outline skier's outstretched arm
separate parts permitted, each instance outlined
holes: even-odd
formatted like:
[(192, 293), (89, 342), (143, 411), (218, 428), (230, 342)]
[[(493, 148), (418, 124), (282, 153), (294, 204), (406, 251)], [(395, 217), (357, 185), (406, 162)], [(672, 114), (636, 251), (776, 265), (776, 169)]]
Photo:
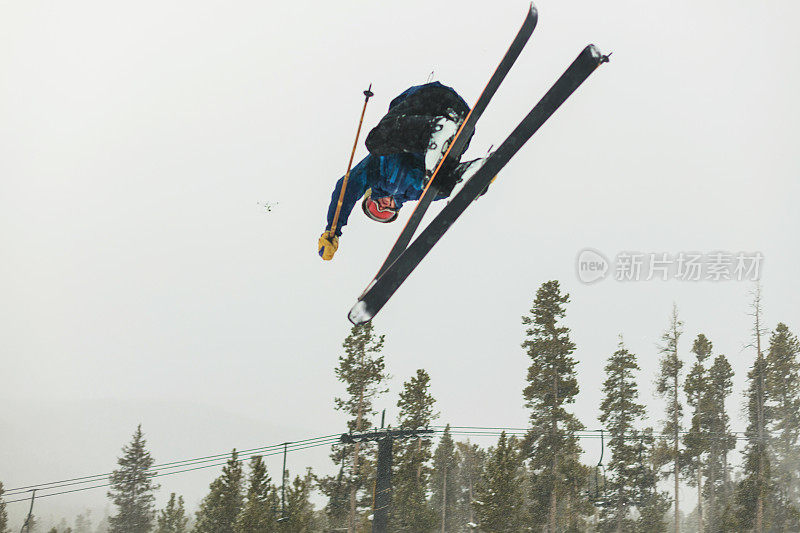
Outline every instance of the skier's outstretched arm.
[(369, 155), (352, 169), (350, 173), (334, 235), (331, 235), (331, 228), (337, 207), (344, 178), (338, 180), (332, 194), (327, 216), (327, 222), (325, 230), (318, 242), (318, 253), (325, 260), (331, 260), (338, 247), (338, 239), (342, 233), (342, 229), (347, 223), (349, 216), (355, 205), (364, 194), (369, 187), (368, 182), (368, 174), (369, 168), (373, 163), (373, 157)]

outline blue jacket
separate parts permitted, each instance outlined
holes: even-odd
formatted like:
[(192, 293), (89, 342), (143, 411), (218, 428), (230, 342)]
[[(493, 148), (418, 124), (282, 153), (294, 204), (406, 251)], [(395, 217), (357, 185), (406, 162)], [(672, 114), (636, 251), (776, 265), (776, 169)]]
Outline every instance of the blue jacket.
[[(351, 170), (348, 181), (337, 226), (336, 234), (340, 236), (355, 205), (364, 195), (368, 188), (372, 189), (371, 195), (376, 198), (392, 196), (398, 209), (407, 201), (419, 200), (424, 189), (424, 155), (416, 153), (401, 153), (382, 156), (368, 155)], [(337, 182), (331, 197), (328, 213), (326, 230), (330, 230), (344, 178), (342, 177)]]
[[(398, 153), (381, 156), (368, 155), (351, 170), (337, 225), (336, 235), (340, 235), (355, 205), (364, 195), (367, 189), (372, 189), (371, 195), (376, 198), (392, 196), (398, 209), (407, 201), (419, 201), (425, 186), (425, 168), (424, 153)], [(330, 229), (336, 209), (343, 181), (343, 176), (337, 182), (331, 197), (327, 218), (326, 232)], [(427, 85), (441, 85), (438, 81), (431, 84), (411, 87), (390, 102), (390, 109), (421, 88)], [(445, 197), (440, 195), (437, 200)]]

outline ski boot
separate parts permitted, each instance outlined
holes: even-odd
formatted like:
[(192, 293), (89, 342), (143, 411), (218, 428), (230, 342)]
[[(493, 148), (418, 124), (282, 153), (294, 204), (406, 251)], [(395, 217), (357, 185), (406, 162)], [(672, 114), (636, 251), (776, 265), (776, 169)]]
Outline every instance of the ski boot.
[[(441, 191), (441, 197), (447, 197), (451, 195), (455, 186), (469, 180), (484, 164), (489, 156), (459, 163), (451, 174), (449, 178), (445, 179)], [(479, 196), (483, 196), (488, 190), (488, 184), (486, 188)], [(490, 183), (491, 184), (496, 179), (496, 175)]]
[(460, 127), (464, 120), (452, 111), (448, 115), (438, 118), (433, 125), (433, 132), (430, 138), (427, 150), (425, 154), (425, 166), (426, 180), (429, 180), (433, 175), (448, 149)]

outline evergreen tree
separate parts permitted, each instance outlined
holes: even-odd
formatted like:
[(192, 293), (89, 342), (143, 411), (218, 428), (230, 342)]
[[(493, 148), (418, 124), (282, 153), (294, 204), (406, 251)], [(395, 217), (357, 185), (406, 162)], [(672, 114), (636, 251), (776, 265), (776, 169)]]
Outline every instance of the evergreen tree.
[[(411, 441), (400, 441), (396, 444), (394, 462), (395, 467), (392, 480), (393, 487), (392, 512), (391, 522), (397, 531), (427, 531), (436, 527), (437, 517), (427, 501), (427, 495), (430, 475), (431, 443), (428, 438), (418, 438)], [(399, 407), (399, 426), (403, 429), (415, 429), (427, 427), (439, 415), (433, 411), (435, 401), (429, 391), (430, 377), (424, 369), (419, 369), (414, 377), (404, 383), (397, 406)]]
[(8, 525), (8, 518), (7, 514), (5, 501), (4, 496), (4, 488), (2, 482), (0, 482), (0, 533), (6, 533)]
[(569, 336), (570, 329), (558, 323), (565, 314), (565, 305), (569, 300), (569, 294), (561, 294), (558, 281), (548, 281), (539, 288), (530, 315), (522, 318), (523, 324), (530, 326), (526, 332), (527, 338), (522, 344), (532, 361), (527, 374), (528, 385), (524, 390), (525, 405), (531, 410), (530, 418), (532, 426), (526, 444), (530, 466), (533, 472), (530, 515), (534, 523), (546, 527), (547, 533), (568, 530), (583, 512), (588, 512), (587, 503), (582, 494), (588, 471), (579, 461), (581, 450), (575, 432), (585, 428), (576, 417), (565, 409), (566, 405), (574, 402), (579, 390), (573, 355), (575, 347)]
[(467, 442), (456, 442), (457, 451), (456, 456), (459, 462), (457, 469), (459, 491), (456, 510), (456, 519), (462, 530), (466, 530), (466, 527), (473, 527), (469, 524), (476, 524), (474, 504), (477, 484), (481, 478), (486, 459), (486, 452), (477, 445)]
[(90, 517), (91, 511), (87, 509), (85, 513), (78, 514), (75, 520), (74, 528), (71, 530), (75, 533), (93, 533), (92, 523)]
[(20, 532), (29, 533), (37, 533), (39, 530), (39, 523), (38, 519), (35, 515), (31, 514), (26, 517)]
[(154, 501), (154, 493), (159, 487), (151, 481), (156, 472), (149, 471), (154, 461), (146, 447), (146, 443), (139, 424), (133, 436), (132, 441), (122, 449), (124, 455), (118, 459), (119, 468), (110, 474), (110, 481), (111, 489), (107, 492), (108, 496), (117, 507), (118, 513), (109, 518), (109, 532), (114, 533), (148, 533), (153, 527), (155, 518)]
[(177, 496), (173, 491), (170, 495), (169, 500), (165, 508), (158, 513), (156, 533), (188, 533), (188, 518), (185, 513), (183, 496)]
[(234, 533), (236, 521), (243, 506), (243, 496), (242, 492), (243, 478), (242, 466), (238, 458), (238, 454), (234, 448), (231, 456), (222, 470), (222, 474), (210, 484), (210, 492), (202, 501), (198, 510), (196, 524), (194, 529), (195, 533)]
[(334, 462), (339, 464), (339, 470), (336, 475), (323, 477), (318, 480), (319, 490), (328, 498), (324, 510), (330, 527), (341, 529), (347, 526), (348, 521), (350, 486), (345, 470), (347, 458), (352, 456), (353, 445), (339, 444), (332, 447), (333, 451), (330, 456)]
[(277, 520), (279, 516), (280, 501), (278, 496), (276, 487), (272, 485), (266, 466), (261, 456), (254, 456), (250, 462), (250, 471), (246, 499), (241, 512), (238, 516), (235, 529), (237, 533), (271, 533), (277, 530)]
[(658, 451), (653, 434), (652, 428), (647, 428), (638, 435), (637, 452), (639, 456), (637, 463), (640, 467), (635, 482), (637, 489), (636, 507), (639, 515), (636, 521), (633, 531), (637, 533), (652, 533), (663, 532), (667, 530), (667, 524), (665, 520), (665, 516), (671, 504), (670, 499), (667, 494), (658, 490), (658, 471), (659, 467), (657, 457)]
[(459, 518), (457, 510), (460, 488), (458, 484), (459, 479), (457, 474), (458, 458), (455, 444), (450, 433), (450, 427), (448, 423), (434, 453), (433, 460), (433, 469), (431, 477), (432, 496), (431, 501), (433, 510), (438, 518), (442, 532), (453, 532), (457, 530)]
[(638, 388), (634, 372), (639, 370), (635, 355), (629, 352), (620, 340), (618, 348), (611, 356), (605, 368), (606, 376), (603, 386), (604, 397), (600, 407), (601, 413), (599, 419), (609, 434), (608, 446), (611, 451), (611, 458), (607, 469), (611, 477), (605, 489), (606, 497), (601, 513), (599, 527), (600, 531), (614, 531), (618, 533), (632, 530), (634, 526), (634, 519), (630, 514), (639, 494), (642, 469), (646, 467), (641, 460), (642, 442), (634, 425), (645, 417), (645, 407), (638, 402)]
[(746, 432), (747, 443), (744, 455), (743, 477), (737, 486), (734, 503), (735, 509), (734, 521), (729, 525), (737, 531), (750, 530), (760, 531), (769, 530), (770, 518), (769, 498), (774, 488), (766, 443), (766, 433), (764, 425), (766, 418), (766, 397), (764, 383), (764, 370), (765, 364), (763, 356), (759, 353), (748, 375), (747, 403), (748, 425)]
[(726, 401), (732, 390), (733, 371), (725, 356), (718, 354), (709, 370), (707, 379), (708, 417), (708, 431), (710, 435), (706, 465), (706, 483), (704, 493), (708, 504), (705, 523), (707, 532), (716, 533), (722, 530), (724, 508), (730, 505), (731, 485), (729, 477), (728, 453), (735, 448), (736, 439), (730, 430), (730, 419), (726, 409)]
[(680, 402), (680, 377), (683, 364), (678, 355), (678, 344), (682, 331), (683, 324), (678, 317), (677, 306), (673, 305), (672, 313), (669, 326), (662, 336), (662, 345), (658, 348), (662, 356), (660, 360), (660, 371), (656, 381), (656, 392), (666, 400), (666, 416), (663, 426), (663, 432), (671, 436), (671, 449), (664, 447), (662, 451), (663, 457), (669, 459), (673, 466), (671, 474), (674, 481), (674, 531), (678, 533), (680, 529), (679, 490), (680, 452), (679, 448), (682, 412), (682, 406)]
[(791, 333), (785, 324), (779, 323), (771, 335), (768, 351), (765, 360), (765, 385), (767, 398), (770, 402), (768, 426), (771, 435), (770, 444), (770, 460), (775, 481), (775, 492), (773, 496), (773, 526), (776, 531), (800, 531), (800, 513), (797, 506), (800, 502), (800, 448), (797, 443), (800, 432), (800, 362), (797, 357), (800, 353), (800, 345), (796, 336)]
[(734, 504), (735, 508), (735, 525), (740, 528), (754, 529), (756, 533), (762, 533), (769, 523), (769, 498), (774, 487), (771, 477), (771, 469), (767, 447), (767, 422), (769, 418), (768, 391), (766, 384), (766, 363), (762, 350), (761, 338), (764, 333), (762, 318), (761, 285), (756, 284), (753, 294), (752, 310), (753, 324), (752, 335), (756, 352), (756, 359), (748, 375), (747, 405), (748, 425), (746, 432), (748, 441), (745, 451), (744, 475), (737, 487)]
[(698, 531), (704, 531), (703, 494), (703, 478), (706, 455), (709, 449), (711, 435), (710, 430), (711, 404), (708, 370), (704, 364), (710, 357), (713, 349), (711, 341), (702, 332), (695, 340), (691, 351), (695, 354), (696, 359), (684, 382), (684, 389), (687, 399), (687, 404), (693, 409), (690, 429), (684, 436), (684, 450), (682, 456), (682, 465), (689, 484), (697, 488), (697, 505), (696, 510)]
[[(335, 398), (335, 408), (350, 416), (347, 423), (349, 431), (358, 432), (368, 428), (368, 418), (375, 415), (374, 400), (386, 390), (384, 385), (389, 376), (385, 371), (384, 357), (380, 355), (384, 342), (384, 336), (375, 334), (371, 321), (354, 327), (342, 345), (346, 354), (339, 356), (339, 364), (335, 371), (338, 380), (345, 384), (347, 395), (342, 398)], [(333, 528), (347, 527), (350, 532), (354, 531), (357, 511), (361, 508), (369, 508), (371, 501), (371, 492), (369, 455), (374, 452), (373, 445), (362, 443), (344, 445), (338, 444), (332, 448), (331, 459), (339, 468), (338, 474), (320, 479), (319, 484), (321, 490), (327, 497), (326, 513)]]
[(523, 458), (516, 440), (513, 436), (509, 439), (503, 431), (496, 447), (489, 450), (483, 475), (477, 486), (475, 508), (479, 530), (488, 533), (514, 533), (524, 530), (525, 521), (524, 510), (520, 503), (523, 499), (521, 470), (523, 465)]
[(291, 485), (287, 486), (286, 497), (286, 515), (280, 523), (277, 531), (288, 533), (303, 533), (312, 531), (314, 528), (314, 511), (313, 506), (310, 501), (310, 495), (313, 488), (313, 476), (309, 468), (304, 477), (296, 476)]

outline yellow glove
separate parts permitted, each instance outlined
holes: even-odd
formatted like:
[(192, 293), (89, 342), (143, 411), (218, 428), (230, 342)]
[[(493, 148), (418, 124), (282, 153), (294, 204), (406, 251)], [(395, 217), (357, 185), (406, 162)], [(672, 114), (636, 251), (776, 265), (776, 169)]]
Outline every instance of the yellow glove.
[(318, 253), (322, 259), (328, 261), (332, 259), (338, 248), (338, 237), (334, 235), (331, 239), (330, 233), (326, 231), (320, 236), (318, 243)]

